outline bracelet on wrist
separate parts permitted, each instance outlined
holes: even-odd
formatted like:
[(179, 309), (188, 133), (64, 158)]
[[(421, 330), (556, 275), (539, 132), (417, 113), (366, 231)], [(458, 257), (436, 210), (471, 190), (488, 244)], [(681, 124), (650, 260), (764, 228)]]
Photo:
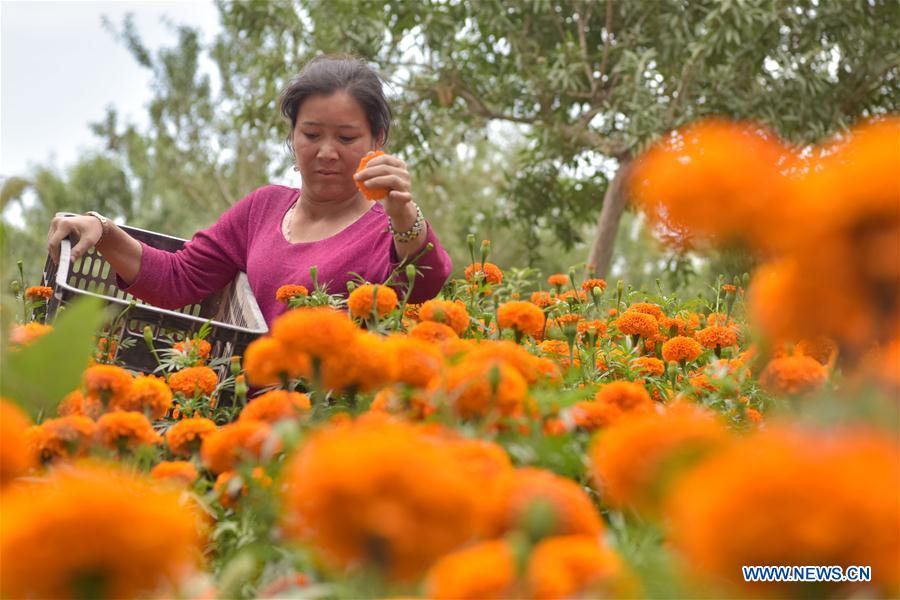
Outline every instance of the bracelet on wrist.
[(96, 241), (95, 245), (100, 243), (102, 241), (106, 234), (109, 222), (108, 218), (102, 215), (96, 211), (89, 211), (84, 215), (94, 217), (100, 221), (101, 227), (101, 234), (100, 238)]
[(417, 238), (423, 227), (424, 219), (420, 207), (416, 205), (416, 220), (408, 231), (398, 232), (394, 227), (389, 216), (387, 230), (398, 243), (407, 243)]

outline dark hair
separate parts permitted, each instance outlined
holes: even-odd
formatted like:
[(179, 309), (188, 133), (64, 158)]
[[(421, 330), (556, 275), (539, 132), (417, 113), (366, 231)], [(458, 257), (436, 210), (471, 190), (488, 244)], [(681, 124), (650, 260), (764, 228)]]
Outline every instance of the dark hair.
[(387, 142), (392, 116), (392, 112), (383, 92), (381, 76), (361, 59), (348, 56), (323, 55), (311, 60), (290, 82), (281, 96), (281, 114), (291, 122), (291, 130), (287, 139), (287, 147), (293, 152), (291, 141), (299, 110), (304, 101), (313, 95), (330, 95), (339, 91), (344, 91), (357, 101), (365, 113), (370, 126), (372, 135), (376, 139), (383, 134), (383, 143)]

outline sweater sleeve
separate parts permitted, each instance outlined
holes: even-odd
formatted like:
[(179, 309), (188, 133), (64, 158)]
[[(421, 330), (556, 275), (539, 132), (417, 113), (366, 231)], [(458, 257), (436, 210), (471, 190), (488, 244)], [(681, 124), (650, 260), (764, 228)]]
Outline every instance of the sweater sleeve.
[(175, 309), (201, 301), (226, 285), (241, 271), (245, 271), (249, 233), (248, 226), (252, 201), (257, 192), (253, 192), (237, 203), (222, 215), (213, 226), (199, 232), (180, 250), (174, 253), (154, 248), (142, 242), (142, 252), (141, 263), (137, 278), (129, 286), (117, 276), (117, 283), (122, 290), (157, 307), (169, 309)]
[[(415, 261), (416, 266), (420, 273), (415, 280), (412, 293), (410, 297), (410, 303), (420, 303), (433, 298), (439, 293), (451, 274), (452, 268), (452, 262), (448, 254), (437, 238), (432, 227), (428, 223), (425, 245), (418, 255)], [(390, 270), (395, 269), (401, 262), (393, 242), (390, 245)], [(405, 271), (401, 270), (397, 278), (408, 286)], [(430, 243), (434, 248), (426, 253), (425, 249)]]

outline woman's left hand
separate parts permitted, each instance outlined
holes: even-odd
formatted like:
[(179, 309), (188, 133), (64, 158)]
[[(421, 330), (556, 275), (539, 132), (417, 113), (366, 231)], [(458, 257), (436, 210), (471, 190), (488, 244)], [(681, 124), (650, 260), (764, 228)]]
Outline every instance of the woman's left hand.
[(386, 188), (390, 190), (387, 196), (383, 201), (385, 212), (391, 217), (403, 215), (410, 210), (409, 204), (412, 200), (411, 185), (411, 177), (404, 161), (392, 155), (384, 154), (372, 158), (367, 164), (365, 168), (354, 175), (356, 180), (371, 188)]

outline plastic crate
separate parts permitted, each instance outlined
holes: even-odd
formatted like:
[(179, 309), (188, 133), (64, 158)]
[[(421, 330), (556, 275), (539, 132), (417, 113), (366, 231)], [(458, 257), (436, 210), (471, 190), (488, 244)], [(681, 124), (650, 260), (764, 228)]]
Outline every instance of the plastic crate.
[[(135, 342), (128, 347), (120, 346), (115, 357), (117, 362), (132, 370), (151, 373), (158, 365), (144, 340), (144, 327), (150, 326), (157, 350), (168, 346), (168, 337), (179, 339), (198, 330), (206, 322), (210, 322), (212, 332), (205, 338), (211, 345), (211, 359), (241, 355), (252, 340), (269, 331), (244, 272), (239, 273), (231, 283), (199, 303), (172, 310), (159, 308), (146, 303), (120, 290), (116, 283), (116, 274), (107, 261), (93, 247), (80, 259), (71, 264), (71, 243), (67, 238), (61, 244), (59, 265), (54, 264), (48, 255), (43, 274), (43, 284), (53, 288), (53, 296), (47, 301), (46, 320), (51, 322), (60, 307), (80, 296), (95, 296), (123, 310), (133, 300), (137, 302), (128, 312), (118, 333), (122, 341), (133, 337)], [(181, 249), (186, 240), (132, 227), (120, 226), (128, 234), (152, 247), (171, 252)], [(220, 379), (227, 375), (227, 368), (220, 368)]]

